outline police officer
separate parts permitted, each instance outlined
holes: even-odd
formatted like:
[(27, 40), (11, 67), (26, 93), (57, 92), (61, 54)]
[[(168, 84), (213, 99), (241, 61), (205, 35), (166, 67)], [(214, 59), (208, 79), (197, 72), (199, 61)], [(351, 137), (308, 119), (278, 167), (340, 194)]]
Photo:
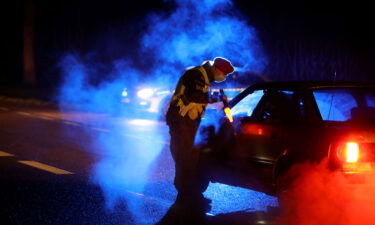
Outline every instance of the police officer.
[(202, 65), (187, 69), (180, 78), (178, 82), (167, 113), (166, 120), (169, 127), (170, 137), (170, 150), (175, 163), (175, 175), (174, 184), (178, 192), (176, 202), (206, 204), (208, 200), (204, 198), (198, 187), (197, 179), (198, 177), (197, 170), (200, 152), (193, 148), (195, 136), (202, 116), (208, 103), (212, 103), (209, 100), (209, 87), (212, 82), (221, 82), (225, 80), (227, 75), (233, 72), (234, 69), (230, 61), (221, 57), (217, 57), (212, 61), (205, 61)]

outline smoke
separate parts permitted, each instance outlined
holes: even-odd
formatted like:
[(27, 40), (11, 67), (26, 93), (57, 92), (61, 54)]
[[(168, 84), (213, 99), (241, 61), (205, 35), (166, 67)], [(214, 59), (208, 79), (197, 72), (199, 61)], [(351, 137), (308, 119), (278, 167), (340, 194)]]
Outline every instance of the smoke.
[[(59, 63), (62, 73), (63, 80), (58, 96), (62, 110), (66, 104), (70, 104), (83, 110), (101, 112), (109, 115), (119, 110), (121, 93), (124, 87), (131, 87), (141, 84), (144, 80), (152, 81), (153, 86), (166, 85), (173, 88), (185, 68), (189, 66), (198, 65), (217, 56), (225, 57), (231, 60), (237, 71), (262, 71), (266, 60), (254, 28), (250, 27), (234, 6), (230, 0), (175, 0), (175, 11), (169, 14), (150, 14), (143, 22), (147, 23), (147, 28), (139, 41), (141, 47), (138, 52), (139, 56), (129, 57), (116, 60), (110, 64), (104, 64), (99, 61), (95, 49), (85, 56), (80, 56), (76, 54), (66, 54)], [(135, 222), (148, 217), (143, 214), (144, 208), (140, 203), (129, 198), (129, 193), (144, 193), (149, 179), (150, 170), (155, 168), (170, 176), (164, 180), (170, 183), (173, 176), (173, 171), (163, 172), (157, 160), (164, 151), (169, 151), (167, 128), (156, 121), (150, 124), (131, 124), (133, 118), (116, 119), (117, 122), (108, 121), (90, 125), (98, 127), (104, 127), (108, 132), (101, 133), (86, 129), (91, 135), (95, 148), (94, 153), (100, 156), (92, 171), (92, 181), (100, 185), (106, 197), (108, 208), (113, 208), (120, 200), (125, 199), (133, 214)], [(144, 60), (140, 63), (135, 62), (140, 58)], [(149, 69), (143, 68), (146, 63)]]
[(375, 219), (375, 215), (373, 212), (373, 207), (375, 203), (375, 188), (374, 190), (375, 179), (374, 175), (362, 175), (359, 177), (353, 177), (356, 175), (345, 175), (339, 171), (331, 171), (327, 169), (327, 162), (323, 161), (318, 164), (311, 164), (309, 163), (296, 165), (289, 171), (287, 176), (292, 177), (297, 174), (300, 174), (288, 192), (281, 196), (280, 201), (282, 208), (282, 212), (278, 219), (276, 224), (316, 225), (320, 224), (331, 225), (366, 225), (372, 224)]
[(60, 103), (68, 103), (80, 107), (85, 110), (98, 110), (104, 112), (111, 112), (118, 108), (121, 91), (124, 87), (133, 85), (137, 80), (141, 73), (141, 72), (127, 65), (130, 63), (123, 61), (116, 61), (111, 65), (107, 66), (113, 68), (111, 72), (116, 79), (103, 81), (100, 81), (101, 71), (101, 65), (89, 58), (85, 58), (83, 59), (73, 54), (67, 54), (62, 59), (58, 66), (62, 69), (63, 79), (63, 84), (61, 85), (59, 94), (57, 97)]
[(237, 71), (254, 71), (259, 72), (263, 70), (266, 60), (260, 42), (257, 37), (255, 29), (247, 25), (245, 18), (234, 8), (233, 3), (229, 0), (206, 0), (202, 1), (192, 0), (175, 0), (177, 7), (175, 12), (168, 16), (152, 15), (148, 19), (151, 29), (148, 30), (142, 39), (142, 42), (145, 53), (154, 55), (155, 63), (157, 70), (157, 74), (164, 74), (163, 78), (175, 80), (181, 72), (181, 68), (194, 65), (217, 56), (222, 56), (227, 58), (232, 61)]

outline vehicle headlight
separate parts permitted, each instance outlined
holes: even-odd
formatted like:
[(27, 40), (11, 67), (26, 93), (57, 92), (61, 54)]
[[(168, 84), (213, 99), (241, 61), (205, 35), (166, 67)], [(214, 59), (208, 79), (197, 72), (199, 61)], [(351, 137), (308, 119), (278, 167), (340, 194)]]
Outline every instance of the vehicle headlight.
[(153, 96), (154, 92), (154, 90), (150, 88), (144, 88), (146, 89), (142, 89), (137, 92), (137, 95), (139, 98), (146, 99), (152, 96)]
[(124, 87), (122, 94), (123, 97), (127, 97), (128, 95), (127, 89), (125, 88)]

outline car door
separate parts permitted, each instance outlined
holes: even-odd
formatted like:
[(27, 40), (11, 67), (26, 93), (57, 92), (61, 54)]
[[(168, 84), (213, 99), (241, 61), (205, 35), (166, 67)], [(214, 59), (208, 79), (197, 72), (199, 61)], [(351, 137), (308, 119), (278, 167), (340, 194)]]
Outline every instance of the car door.
[(271, 182), (273, 175), (273, 168), (277, 159), (286, 150), (285, 143), (287, 137), (290, 130), (288, 127), (291, 120), (297, 116), (298, 112), (294, 98), (294, 92), (277, 90), (263, 90), (263, 95), (250, 116), (239, 117), (236, 122), (235, 127), (237, 135), (236, 136), (235, 146), (231, 153), (232, 162), (236, 162), (237, 165), (243, 173), (250, 174), (260, 180), (267, 182)]

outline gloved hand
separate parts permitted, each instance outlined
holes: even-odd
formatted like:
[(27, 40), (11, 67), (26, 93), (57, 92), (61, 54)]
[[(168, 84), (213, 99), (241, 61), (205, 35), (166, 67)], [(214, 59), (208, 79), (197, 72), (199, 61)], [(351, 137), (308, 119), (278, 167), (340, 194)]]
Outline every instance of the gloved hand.
[(224, 102), (228, 102), (228, 99), (226, 95), (225, 94), (220, 96), (220, 100)]
[(221, 100), (219, 93), (220, 92), (212, 92), (214, 93), (210, 96), (209, 103), (215, 103)]
[(220, 91), (220, 98), (223, 103), (224, 103), (225, 107), (228, 102), (228, 99), (226, 95), (224, 94), (224, 90), (222, 89), (218, 90)]
[(183, 117), (187, 114), (188, 111), (194, 107), (195, 107), (196, 103), (190, 102), (192, 103), (187, 104), (189, 105), (184, 105), (180, 106), (179, 114)]

